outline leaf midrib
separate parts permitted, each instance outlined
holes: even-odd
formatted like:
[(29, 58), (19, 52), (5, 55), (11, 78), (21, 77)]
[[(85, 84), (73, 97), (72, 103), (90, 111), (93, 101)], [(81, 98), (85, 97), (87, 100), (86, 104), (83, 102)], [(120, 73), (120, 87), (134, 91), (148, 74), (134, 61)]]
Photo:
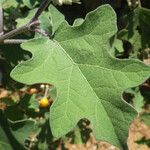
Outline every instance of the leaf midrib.
[[(97, 95), (93, 88), (90, 84), (86, 78), (83, 74), (81, 70), (80, 69), (77, 64), (74, 63), (73, 59), (69, 56), (62, 46), (59, 44), (63, 51), (68, 57), (74, 65), (73, 66), (76, 66), (77, 65), (78, 68), (83, 77), (93, 92), (96, 97), (96, 100), (97, 104), (100, 102), (105, 111), (107, 115), (109, 120), (110, 120), (110, 122), (112, 125), (114, 132), (114, 133), (118, 140), (118, 135), (116, 133), (113, 123), (106, 110), (101, 101), (101, 100)], [(95, 114), (96, 116), (97, 118), (97, 114)], [(98, 98), (99, 100), (100, 101), (97, 100)], [(119, 140), (118, 142), (120, 143)], [(72, 67), (72, 68), (73, 68), (74, 67)], [(71, 76), (70, 77), (71, 79)], [(96, 106), (97, 108), (97, 105)]]

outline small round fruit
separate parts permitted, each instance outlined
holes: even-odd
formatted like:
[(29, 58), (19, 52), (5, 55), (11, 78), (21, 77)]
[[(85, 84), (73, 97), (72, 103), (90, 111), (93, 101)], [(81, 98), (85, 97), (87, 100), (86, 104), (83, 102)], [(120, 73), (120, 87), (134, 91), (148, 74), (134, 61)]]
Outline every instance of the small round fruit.
[(49, 106), (49, 100), (47, 98), (43, 98), (39, 100), (39, 105), (41, 108), (45, 108)]

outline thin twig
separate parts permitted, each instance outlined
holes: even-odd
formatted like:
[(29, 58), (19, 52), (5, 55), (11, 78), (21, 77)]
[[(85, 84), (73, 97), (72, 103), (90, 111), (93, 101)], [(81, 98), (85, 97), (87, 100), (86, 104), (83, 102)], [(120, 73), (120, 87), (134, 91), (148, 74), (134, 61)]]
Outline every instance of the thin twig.
[(3, 33), (3, 9), (1, 3), (0, 5), (0, 35), (4, 34)]
[(47, 85), (46, 84), (45, 89), (44, 97), (47, 97), (48, 95), (49, 89), (49, 85)]
[(25, 25), (17, 29), (15, 29), (5, 34), (0, 37), (0, 42), (2, 42), (6, 39), (12, 38), (13, 37), (19, 34), (30, 30), (32, 28), (30, 27), (37, 26), (39, 25), (39, 21), (36, 21), (29, 24), (28, 22), (26, 25)]
[(2, 42), (0, 44), (21, 44), (27, 41), (26, 39), (7, 39)]
[(41, 14), (48, 6), (50, 4), (51, 0), (43, 0), (39, 8), (35, 14), (30, 21), (30, 23), (38, 19), (38, 18)]
[(20, 123), (24, 122), (29, 120), (30, 119), (25, 119), (14, 121), (13, 121), (9, 119), (7, 119), (9, 123), (13, 124)]
[(3, 41), (5, 40), (13, 37), (24, 32), (32, 30), (31, 29), (31, 28), (39, 26), (40, 22), (39, 24), (38, 18), (41, 14), (46, 8), (49, 4), (50, 4), (51, 0), (44, 0), (41, 4), (37, 11), (31, 20), (25, 25), (17, 29), (15, 29), (5, 34), (0, 36), (0, 43), (4, 43)]
[(141, 0), (138, 0), (138, 3), (139, 7), (143, 7), (141, 5)]
[(48, 34), (43, 30), (39, 28), (35, 28), (34, 31), (35, 32), (36, 32), (44, 36), (48, 36)]

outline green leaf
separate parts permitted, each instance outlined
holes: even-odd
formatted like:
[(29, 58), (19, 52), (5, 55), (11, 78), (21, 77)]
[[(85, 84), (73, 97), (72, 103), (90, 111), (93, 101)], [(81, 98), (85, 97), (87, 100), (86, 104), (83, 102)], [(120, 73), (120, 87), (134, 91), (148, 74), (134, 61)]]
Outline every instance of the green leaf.
[(142, 120), (146, 125), (150, 127), (150, 113), (146, 113), (146, 112), (142, 114), (141, 114), (139, 118), (141, 122)]
[(114, 48), (119, 52), (123, 52), (124, 51), (123, 46), (123, 44), (121, 40), (117, 39), (116, 39), (114, 44)]
[(50, 89), (49, 94), (50, 92), (50, 97), (54, 102), (57, 98), (57, 90), (53, 85)]
[[(64, 15), (59, 12), (53, 5), (50, 5), (47, 12), (43, 12), (41, 16), (39, 17), (40, 23), (41, 21), (40, 27), (45, 31), (50, 34), (54, 34), (54, 33), (57, 29), (61, 23), (65, 21), (65, 19)], [(37, 10), (38, 9), (33, 9), (31, 10), (23, 17), (16, 20), (17, 24), (17, 26), (18, 28), (29, 22)]]
[(35, 94), (33, 95), (29, 95), (28, 94), (24, 95), (24, 96), (20, 101), (20, 103), (19, 103), (22, 108), (25, 109), (29, 109), (38, 110), (39, 106), (38, 100), (36, 99), (36, 95)]
[(82, 18), (77, 18), (76, 20), (75, 18), (75, 22), (74, 20), (73, 26), (77, 26), (81, 25), (84, 21), (84, 19)]
[(2, 111), (0, 109), (0, 150), (12, 150), (16, 149), (23, 150), (23, 148), (14, 137), (11, 132), (10, 129), (9, 125), (8, 124), (7, 119)]
[(76, 126), (74, 130), (75, 137), (74, 138), (74, 144), (82, 144), (83, 143), (82, 140), (80, 128), (77, 126)]
[(9, 141), (6, 134), (5, 133), (2, 127), (0, 125), (0, 149), (3, 150), (7, 150), (5, 149), (9, 150), (12, 150), (12, 148), (10, 144), (9, 145)]
[(117, 54), (122, 53), (124, 52), (123, 43), (122, 41), (118, 39), (114, 36), (115, 37), (112, 37), (110, 41), (110, 45), (111, 47), (110, 52), (112, 55), (113, 56), (117, 56)]
[(31, 9), (38, 4), (38, 1), (36, 0), (23, 0), (24, 5)]
[(65, 23), (62, 23), (56, 32), (54, 39), (58, 41), (52, 41), (47, 38), (41, 38), (32, 40), (26, 43), (22, 44), (22, 48), (31, 52), (32, 54), (32, 59), (18, 65), (11, 73), (11, 77), (16, 80), (25, 84), (44, 83), (48, 83), (54, 85), (57, 90), (57, 98), (52, 105), (50, 111), (50, 124), (53, 135), (57, 137), (63, 136), (76, 126), (77, 122), (82, 118), (86, 118), (91, 121), (94, 134), (97, 140), (104, 140), (122, 149), (127, 149), (126, 141), (128, 134), (128, 128), (136, 115), (136, 111), (128, 104), (122, 100), (122, 94), (125, 89), (139, 85), (149, 77), (150, 68), (138, 60), (121, 60), (114, 58), (108, 53), (109, 45), (108, 43), (111, 36), (112, 36), (117, 32), (116, 21), (116, 16), (113, 10), (109, 5), (105, 5), (88, 14), (82, 25), (73, 27)]
[(142, 110), (143, 105), (144, 107), (144, 101), (143, 97), (140, 92), (139, 90), (135, 95), (133, 99), (133, 105), (135, 109), (139, 112), (143, 111)]
[(0, 4), (1, 3), (2, 3), (3, 9), (8, 9), (6, 8), (15, 7), (13, 8), (17, 7), (18, 3), (17, 0), (10, 0), (12, 1), (8, 0), (1, 0)]
[(59, 12), (53, 5), (50, 5), (49, 8), (50, 17), (52, 26), (52, 33), (53, 35), (61, 23), (65, 21), (65, 19), (64, 15)]
[(20, 18), (16, 19), (17, 25), (16, 27), (18, 28), (28, 23), (31, 19), (37, 10), (38, 9), (33, 9), (29, 11), (25, 14), (25, 15)]
[(149, 21), (150, 15), (150, 9), (143, 8), (141, 7), (137, 7), (135, 10), (128, 15), (126, 21), (127, 19), (127, 25), (126, 29), (121, 30), (118, 35), (118, 39), (119, 38), (123, 40), (126, 40), (130, 42), (136, 55), (138, 54), (137, 52), (142, 49), (145, 49), (150, 47), (150, 19)]
[(28, 120), (26, 121), (25, 121), (13, 124), (12, 127), (12, 133), (16, 139), (18, 139), (19, 142), (23, 145), (25, 144), (25, 140), (26, 140), (30, 137), (34, 137), (35, 135), (35, 138), (38, 134), (40, 130), (34, 121)]
[[(37, 8), (33, 9), (28, 12), (27, 13), (27, 14), (23, 16), (23, 17), (16, 20), (17, 24), (17, 28), (18, 28), (24, 25), (25, 24), (27, 24), (31, 19), (33, 17), (37, 10)], [(49, 13), (47, 12), (43, 12), (41, 16), (39, 18), (41, 22), (40, 27), (41, 25), (41, 28), (47, 31), (49, 29), (51, 29), (51, 25), (49, 17)]]
[(125, 93), (128, 94), (126, 93), (130, 94), (129, 98), (130, 97), (131, 100), (132, 98), (132, 104), (135, 109), (137, 112), (141, 112), (142, 110), (142, 106), (143, 108), (145, 101), (144, 103), (144, 98), (141, 94), (140, 89), (139, 91), (139, 87), (135, 87), (137, 88), (131, 88), (126, 90)]
[(29, 102), (29, 107), (28, 108), (37, 110), (39, 106), (39, 104), (37, 100), (35, 95), (32, 95)]

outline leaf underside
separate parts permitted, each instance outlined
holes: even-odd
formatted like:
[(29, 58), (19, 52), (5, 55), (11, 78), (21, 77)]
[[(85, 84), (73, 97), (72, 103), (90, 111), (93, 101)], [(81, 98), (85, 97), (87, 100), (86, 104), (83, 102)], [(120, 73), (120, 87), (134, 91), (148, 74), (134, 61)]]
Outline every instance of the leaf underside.
[(128, 104), (122, 100), (122, 93), (125, 89), (139, 85), (149, 77), (150, 68), (137, 60), (120, 60), (112, 57), (108, 52), (109, 48), (108, 40), (117, 32), (116, 22), (116, 16), (112, 8), (108, 5), (104, 5), (87, 15), (84, 22), (79, 26), (71, 27), (66, 22), (62, 23), (56, 32), (53, 41), (48, 38), (42, 38), (34, 39), (22, 44), (22, 48), (31, 52), (33, 57), (31, 59), (20, 64), (11, 72), (11, 77), (17, 81), (27, 84), (44, 83), (53, 84), (57, 90), (57, 97), (50, 109), (50, 124), (53, 135), (59, 137), (69, 132), (77, 123), (82, 118), (88, 118), (91, 122), (94, 134), (97, 140), (101, 140), (106, 141), (122, 149), (126, 149), (127, 147), (126, 141), (127, 141), (129, 126), (136, 114), (136, 111)]

